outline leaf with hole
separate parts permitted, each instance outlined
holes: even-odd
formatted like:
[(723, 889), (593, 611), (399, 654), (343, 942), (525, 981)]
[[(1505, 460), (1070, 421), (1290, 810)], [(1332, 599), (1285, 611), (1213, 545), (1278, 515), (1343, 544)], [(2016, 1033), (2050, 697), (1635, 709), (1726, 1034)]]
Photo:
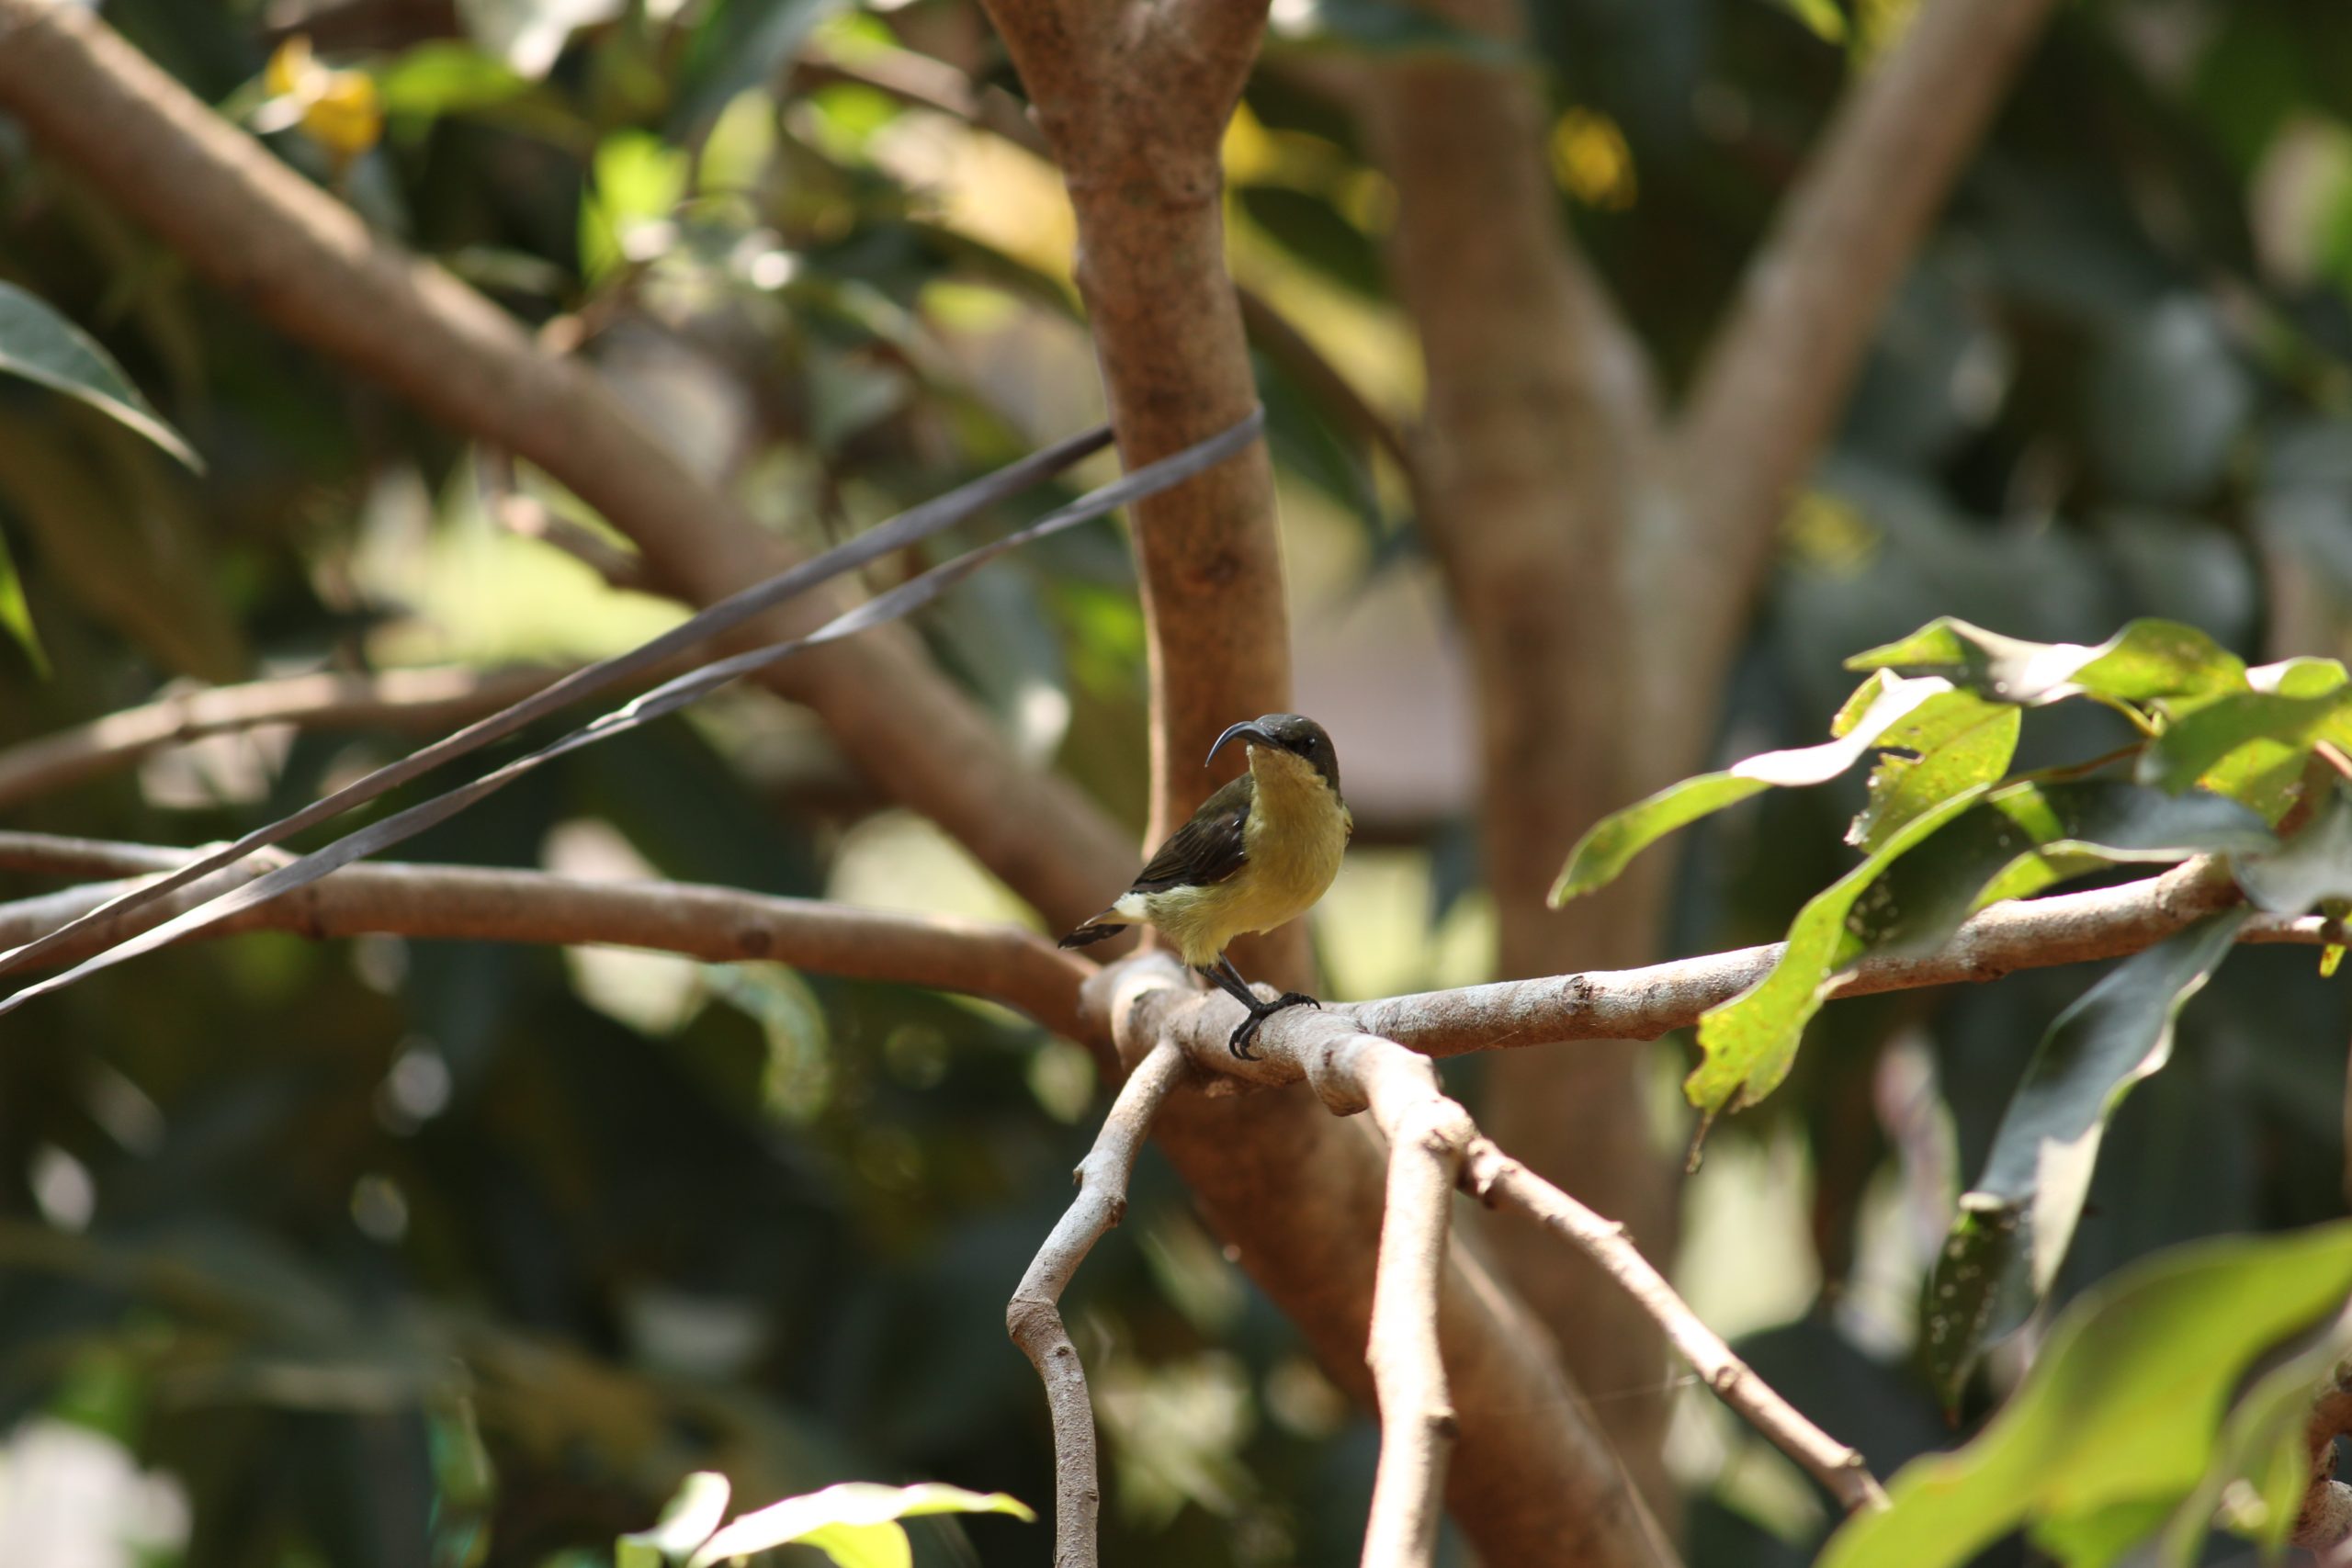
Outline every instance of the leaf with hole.
[(2028, 1307), (2047, 1293), (2074, 1235), (2108, 1122), (2132, 1085), (2161, 1068), (2168, 1058), (2177, 1016), (2227, 953), (2247, 912), (2234, 909), (2215, 914), (2120, 964), (2055, 1021), (2040, 1043), (1998, 1125), (1983, 1175), (1962, 1201), (1962, 1213), (1939, 1258), (1929, 1284), (1923, 1337), (1947, 1403), (1956, 1400), (1962, 1380), (1986, 1339), (2014, 1327), (2023, 1314), (2012, 1311), (1997, 1325), (1984, 1304), (2005, 1291)]

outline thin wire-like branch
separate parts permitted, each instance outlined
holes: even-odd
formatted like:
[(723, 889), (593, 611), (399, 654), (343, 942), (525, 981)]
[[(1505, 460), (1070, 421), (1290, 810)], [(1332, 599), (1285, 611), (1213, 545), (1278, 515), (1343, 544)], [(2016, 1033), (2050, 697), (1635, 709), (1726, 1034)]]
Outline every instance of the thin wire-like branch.
[(1849, 1511), (1885, 1506), (1887, 1497), (1858, 1451), (1823, 1433), (1736, 1356), (1719, 1337), (1707, 1327), (1626, 1236), (1623, 1225), (1606, 1220), (1504, 1154), (1492, 1141), (1479, 1137), (1468, 1146), (1465, 1186), (1488, 1204), (1511, 1206), (1568, 1241), (1596, 1263), (1661, 1325), (1668, 1339), (1715, 1393), (1826, 1486)]
[(1045, 1384), (1054, 1435), (1057, 1483), (1055, 1568), (1095, 1568), (1099, 1562), (1097, 1522), (1101, 1492), (1096, 1437), (1084, 1369), (1059, 1311), (1059, 1299), (1093, 1245), (1124, 1219), (1127, 1185), (1143, 1142), (1163, 1100), (1193, 1070), (1181, 1050), (1164, 1045), (1151, 1051), (1122, 1086), (1089, 1153), (1074, 1173), (1080, 1191), (1027, 1269), (1007, 1308), (1007, 1331), (1034, 1364)]
[(374, 673), (315, 672), (168, 694), (152, 702), (0, 751), (0, 808), (39, 797), (129, 765), (161, 749), (207, 736), (283, 724), (322, 728), (428, 730), (461, 724), (505, 706), (568, 674), (568, 669), (520, 669), (491, 671), (446, 668), (395, 670)]
[[(841, 976), (922, 986), (982, 997), (1014, 1008), (1066, 1037), (1087, 1039), (1076, 1004), (1079, 987), (1095, 966), (1017, 927), (937, 916), (919, 916), (669, 881), (592, 881), (537, 872), (447, 865), (359, 863), (199, 934), (286, 929), (318, 940), (382, 932), (416, 938), (646, 948), (716, 962), (772, 961)], [(186, 852), (17, 833), (0, 833), (0, 869), (117, 876), (166, 871), (187, 860)], [(103, 883), (0, 906), (0, 945), (17, 945), (50, 931), (122, 892), (121, 885)], [(190, 885), (165, 905), (175, 911), (269, 871), (285, 858), (273, 852)], [(118, 935), (104, 922), (92, 928), (86, 946), (94, 952)], [(61, 964), (85, 955), (77, 943), (54, 955)]]

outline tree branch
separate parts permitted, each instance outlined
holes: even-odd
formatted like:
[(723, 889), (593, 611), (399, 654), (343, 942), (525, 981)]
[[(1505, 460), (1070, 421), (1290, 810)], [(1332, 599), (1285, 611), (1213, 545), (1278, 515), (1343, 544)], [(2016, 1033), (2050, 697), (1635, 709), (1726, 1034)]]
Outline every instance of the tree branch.
[[(538, 464), (637, 543), (653, 581), (704, 604), (785, 569), (789, 555), (736, 503), (692, 477), (674, 455), (635, 423), (598, 378), (581, 365), (545, 355), (507, 314), (440, 268), (407, 254), (219, 117), (84, 8), (50, 0), (0, 0), (0, 104), (101, 193), (160, 232), (196, 270), (277, 327), (390, 387), (445, 423)], [(910, 634), (887, 628), (783, 664), (762, 677), (783, 694), (815, 707), (858, 766), (960, 839), (983, 863), (1056, 920), (1082, 919), (1134, 868), (1134, 851), (1106, 815), (1065, 779), (1023, 768), (977, 709), (932, 669)], [(838, 594), (817, 593), (742, 630), (736, 646), (779, 641), (839, 611)], [(1164, 455), (1233, 422), (1222, 417), (1153, 455)]]
[(1594, 1261), (1658, 1323), (1668, 1339), (1715, 1393), (1818, 1480), (1849, 1510), (1886, 1506), (1886, 1496), (1858, 1451), (1821, 1432), (1739, 1359), (1720, 1337), (1708, 1328), (1629, 1241), (1622, 1225), (1603, 1219), (1506, 1155), (1489, 1140), (1479, 1137), (1468, 1146), (1466, 1187), (1490, 1205), (1508, 1204), (1567, 1240)]
[[(639, 947), (717, 962), (771, 961), (836, 976), (952, 990), (1002, 1002), (1072, 1040), (1089, 1038), (1077, 1005), (1079, 987), (1095, 966), (1017, 927), (948, 918), (908, 915), (668, 881), (590, 881), (530, 871), (423, 864), (363, 863), (197, 934), (205, 937), (256, 930), (287, 930), (319, 940), (382, 932), (424, 939)], [(170, 870), (188, 858), (184, 851), (0, 831), (0, 869), (119, 877)], [(55, 929), (124, 890), (121, 885), (95, 885), (0, 906), (0, 946), (17, 945)], [(162, 905), (171, 914), (259, 875), (286, 858), (275, 851), (190, 885)], [(105, 922), (55, 955), (59, 963), (74, 962), (120, 935)]]
[[(1386, 1119), (1391, 1150), (1420, 1134), (1415, 1115), (1430, 1115), (1447, 1139), (1466, 1127), (1424, 1059), (1353, 1028), (1340, 1010), (1288, 1010), (1266, 1024), (1262, 1061), (1237, 1061), (1225, 1043), (1240, 1010), (1228, 998), (1194, 992), (1172, 958), (1150, 953), (1102, 971), (1084, 989), (1083, 1012), (1132, 1061), (1165, 1039), (1180, 1045), (1212, 1089), (1308, 1084), (1324, 1101), (1321, 1110), (1291, 1092), (1175, 1097), (1162, 1111), (1163, 1138), (1204, 1164), (1197, 1184), (1214, 1222), (1246, 1205), (1299, 1211), (1307, 1222), (1292, 1227), (1292, 1256), (1275, 1260), (1242, 1256), (1350, 1393), (1371, 1404), (1376, 1392), (1364, 1366), (1375, 1298), (1387, 1305), (1421, 1288), (1410, 1277), (1378, 1278), (1361, 1237), (1376, 1220), (1358, 1192), (1353, 1177), (1337, 1191), (1309, 1192), (1301, 1175), (1366, 1160), (1369, 1140), (1357, 1122), (1324, 1113), (1371, 1110)], [(1447, 1506), (1487, 1560), (1521, 1565), (1624, 1563), (1670, 1568), (1675, 1555), (1592, 1427), (1540, 1332), (1470, 1249), (1452, 1247), (1438, 1260), (1436, 1321), (1443, 1370), (1436, 1372), (1414, 1348), (1420, 1308), (1396, 1305), (1382, 1319), (1380, 1406), (1385, 1432), (1381, 1484), (1400, 1549), (1411, 1547), (1419, 1498), (1436, 1480), (1449, 1391), (1458, 1424), (1455, 1461), (1442, 1470)], [(1383, 1249), (1421, 1266), (1430, 1221), (1426, 1205), (1385, 1232)], [(1227, 1144), (1217, 1163), (1191, 1148), (1241, 1124), (1254, 1135)], [(1431, 1156), (1413, 1154), (1422, 1171), (1399, 1177), (1413, 1205)], [(1198, 1107), (1230, 1107), (1214, 1121), (1198, 1117)]]
[(157, 750), (207, 736), (285, 723), (321, 728), (430, 730), (460, 724), (506, 706), (571, 672), (568, 669), (519, 669), (492, 671), (445, 668), (392, 670), (376, 673), (313, 672), (232, 685), (171, 692), (152, 702), (0, 751), (0, 809), (57, 791), (134, 763)]
[(1012, 1298), (1007, 1315), (1008, 1332), (1033, 1362), (1045, 1383), (1054, 1434), (1057, 1483), (1055, 1568), (1097, 1568), (1100, 1475), (1094, 1423), (1084, 1370), (1057, 1306), (1060, 1298), (1092, 1246), (1125, 1216), (1127, 1182), (1149, 1125), (1168, 1094), (1192, 1073), (1191, 1065), (1180, 1051), (1165, 1045), (1151, 1050), (1121, 1088), (1089, 1153), (1074, 1173), (1080, 1193), (1039, 1250)]
[[(1769, 559), (1779, 515), (1834, 425), (1884, 308), (2048, 15), (2052, 0), (1924, 0), (1897, 42), (1854, 84), (1821, 138), (1815, 153), (1747, 267), (1731, 314), (1715, 334), (1673, 439), (1687, 524), (1645, 539), (1637, 580), (1682, 592), (1648, 602), (1682, 604), (1676, 636), (1696, 627), (1711, 646), (1691, 656), (1700, 671), (1722, 668), (1722, 649), (1742, 635), (1743, 612)], [(1690, 604), (1692, 560), (1711, 562), (1697, 582), (1704, 602)]]
[(2306, 1429), (2310, 1461), (2310, 1479), (2303, 1505), (2290, 1533), (2290, 1543), (2314, 1553), (2325, 1564), (2342, 1563), (2347, 1544), (2352, 1542), (2352, 1487), (2334, 1479), (2337, 1438), (2352, 1434), (2352, 1364), (2338, 1365), (2331, 1382), (2315, 1398)]

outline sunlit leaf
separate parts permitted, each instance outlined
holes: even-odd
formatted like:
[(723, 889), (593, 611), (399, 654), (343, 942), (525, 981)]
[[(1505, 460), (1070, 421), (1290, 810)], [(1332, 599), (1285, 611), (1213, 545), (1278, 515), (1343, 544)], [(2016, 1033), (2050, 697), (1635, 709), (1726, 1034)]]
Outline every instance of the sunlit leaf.
[(689, 1561), (689, 1568), (708, 1568), (708, 1564), (798, 1541), (822, 1548), (843, 1568), (907, 1568), (912, 1557), (899, 1519), (944, 1513), (996, 1513), (1034, 1522), (1034, 1511), (1005, 1494), (979, 1494), (936, 1483), (900, 1487), (851, 1482), (786, 1500), (739, 1517), (710, 1537)]
[(1682, 781), (1597, 822), (1577, 843), (1549, 897), (1555, 906), (1596, 889), (1614, 879), (1638, 852), (1666, 834), (1769, 787), (1798, 787), (1824, 783), (1848, 771), (1894, 727), (1944, 699), (1957, 697), (1973, 709), (1976, 700), (1956, 693), (1942, 680), (1884, 680), (1863, 716), (1853, 720), (1837, 739), (1815, 746), (1765, 753), (1747, 759), (1730, 770)]
[(2138, 771), (2141, 781), (2173, 792), (2189, 787), (2241, 748), (2267, 740), (2299, 751), (2308, 747), (2337, 715), (2352, 709), (2352, 689), (2303, 697), (2253, 692), (2227, 694), (2182, 715), (2151, 743), (2140, 759)]
[(2032, 706), (2085, 692), (2128, 703), (2246, 690), (2245, 664), (2194, 626), (2151, 618), (2133, 621), (2099, 646), (2037, 643), (2003, 636), (1952, 617), (1941, 617), (1909, 637), (1855, 655), (1845, 662), (1852, 670), (1884, 669), (1905, 675), (1937, 675), (2004, 701)]
[(382, 105), (387, 114), (434, 117), (481, 109), (507, 101), (531, 90), (531, 83), (503, 62), (469, 44), (441, 39), (416, 45), (382, 68), (376, 78)]
[(19, 575), (4, 536), (0, 538), (0, 626), (16, 640), (39, 672), (46, 679), (51, 670), (32, 618)]
[(2295, 1351), (2267, 1368), (2238, 1399), (2222, 1430), (2213, 1459), (2199, 1486), (2176, 1508), (2161, 1540), (2157, 1561), (2167, 1568), (2188, 1568), (2215, 1522), (2217, 1505), (2242, 1480), (2248, 1495), (2230, 1510), (2227, 1527), (2257, 1540), (2273, 1558), (2282, 1551), (2308, 1491), (2311, 1463), (2307, 1430), (2314, 1392), (2332, 1381), (2341, 1359), (2352, 1348), (2352, 1314), (2339, 1314), (2309, 1335)]
[(682, 1561), (696, 1551), (718, 1528), (729, 1501), (730, 1484), (723, 1474), (700, 1471), (687, 1476), (651, 1529), (621, 1536), (616, 1542), (616, 1568), (662, 1568), (665, 1563)]
[(1850, 1516), (1820, 1558), (1824, 1568), (1952, 1568), (2021, 1526), (2064, 1532), (2111, 1508), (2177, 1502), (2197, 1485), (2206, 1468), (2228, 1397), (2250, 1364), (2275, 1345), (2339, 1309), (2352, 1283), (2352, 1224), (2338, 1224), (2280, 1236), (2207, 1242), (2174, 1249), (2095, 1287), (2063, 1315), (2018, 1393), (1981, 1435), (1958, 1451), (1928, 1456), (1903, 1468), (1889, 1483), (1890, 1509)]
[(1845, 43), (1848, 34), (1847, 17), (1836, 0), (1779, 0), (1781, 8), (1794, 17), (1824, 41), (1838, 44)]
[(2046, 1294), (2073, 1238), (2107, 1122), (2132, 1086), (2162, 1067), (2169, 1056), (2175, 1020), (2232, 946), (2247, 911), (2234, 909), (2217, 914), (2126, 960), (2062, 1014), (2041, 1042), (1999, 1123), (1984, 1173), (1962, 1202), (1962, 1213), (1939, 1257), (1930, 1283), (1925, 1337), (1950, 1404), (1990, 1327), (1985, 1306), (2016, 1270), (2032, 1300)]
[(185, 437), (161, 418), (111, 357), (75, 325), (29, 292), (0, 281), (0, 373), (15, 375), (69, 395), (96, 409), (155, 444), (191, 469), (202, 471), (203, 464)]
[(1869, 852), (1877, 849), (1897, 829), (1939, 802), (1973, 786), (1994, 784), (2007, 773), (2021, 725), (2021, 710), (1955, 691), (1947, 702), (1930, 705), (1942, 726), (1931, 733), (1918, 728), (1916, 721), (1929, 716), (1924, 712), (1898, 728), (1910, 734), (1889, 733), (1881, 745), (1904, 748), (1915, 755), (1887, 751), (1870, 776), (1868, 803), (1849, 827), (1846, 840)]
[(593, 191), (582, 200), (580, 238), (582, 265), (591, 279), (605, 276), (643, 251), (641, 234), (668, 218), (687, 191), (690, 164), (686, 154), (649, 132), (626, 130), (605, 137), (594, 153)]

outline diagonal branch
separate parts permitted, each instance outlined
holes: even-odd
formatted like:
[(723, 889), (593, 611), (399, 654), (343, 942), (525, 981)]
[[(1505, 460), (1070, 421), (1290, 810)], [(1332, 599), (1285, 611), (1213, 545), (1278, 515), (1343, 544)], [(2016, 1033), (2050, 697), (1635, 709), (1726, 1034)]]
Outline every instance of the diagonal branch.
[[(1745, 605), (1760, 579), (1789, 491), (1802, 480), (1839, 413), (1883, 310), (2052, 8), (2053, 0), (1923, 0), (1900, 39), (1852, 87), (1820, 139), (1818, 149), (1747, 267), (1736, 302), (1702, 363), (1675, 437), (1686, 528), (1662, 531), (1646, 545), (1645, 579), (1689, 589), (1692, 559), (1712, 560), (1700, 583), (1706, 599), (1674, 617), (1679, 627), (1701, 626), (1714, 642), (1738, 637)], [(1694, 656), (1699, 670), (1721, 669), (1722, 653), (1711, 648)]]
[(232, 685), (173, 692), (142, 705), (0, 751), (0, 809), (63, 789), (137, 762), (160, 749), (204, 737), (287, 724), (320, 728), (440, 729), (497, 711), (564, 676), (564, 669), (519, 669), (490, 671), (446, 668), (392, 670), (376, 673), (319, 671)]
[[(978, 996), (1011, 1006), (1069, 1039), (1088, 1039), (1076, 994), (1094, 966), (1018, 927), (942, 917), (909, 915), (669, 881), (590, 881), (538, 872), (431, 864), (361, 863), (208, 930), (202, 935), (282, 929), (320, 940), (380, 932), (418, 938), (647, 948), (717, 962), (770, 961), (846, 977), (928, 987)], [(0, 832), (0, 868), (106, 876), (141, 875), (177, 867), (187, 852), (145, 846)], [(29, 942), (124, 891), (121, 884), (97, 884), (0, 906), (0, 946)], [(164, 905), (173, 912), (265, 874), (281, 858), (275, 851), (190, 885)], [(90, 931), (85, 949), (94, 952), (119, 935), (103, 921)], [(58, 963), (87, 955), (79, 942), (59, 950)]]
[(1059, 1310), (1059, 1300), (1091, 1247), (1125, 1218), (1128, 1180), (1146, 1134), (1162, 1102), (1193, 1071), (1187, 1059), (1174, 1046), (1161, 1045), (1148, 1052), (1116, 1096), (1094, 1144), (1074, 1174), (1080, 1192), (1037, 1253), (1012, 1298), (1007, 1314), (1007, 1328), (1045, 1382), (1054, 1434), (1057, 1482), (1055, 1568), (1095, 1568), (1099, 1562), (1097, 1533), (1100, 1480), (1095, 1428), (1084, 1371)]
[[(220, 117), (83, 7), (43, 0), (0, 0), (0, 107), (22, 120), (45, 150), (163, 236), (192, 267), (279, 329), (393, 389), (429, 414), (541, 467), (638, 543), (650, 578), (665, 590), (704, 604), (782, 570), (788, 553), (735, 502), (700, 481), (628, 415), (603, 382), (582, 365), (546, 355), (511, 317), (450, 275), (368, 231), (359, 219)], [(857, 765), (963, 841), (985, 864), (1056, 919), (1076, 919), (1100, 907), (1100, 892), (1133, 871), (1134, 851), (1105, 814), (1064, 778), (1022, 767), (979, 712), (931, 667), (910, 635), (888, 630), (766, 673), (772, 687), (817, 709)], [(811, 594), (794, 609), (746, 626), (738, 646), (779, 641), (839, 611), (837, 595)]]
[(1488, 1139), (1478, 1138), (1468, 1146), (1465, 1186), (1491, 1205), (1509, 1205), (1569, 1242), (1599, 1265), (1662, 1326), (1671, 1343), (1716, 1394), (1804, 1468), (1850, 1511), (1886, 1506), (1886, 1496), (1859, 1451), (1822, 1433), (1734, 1354), (1726, 1344), (1702, 1323), (1627, 1238), (1623, 1225), (1606, 1220), (1507, 1156)]

